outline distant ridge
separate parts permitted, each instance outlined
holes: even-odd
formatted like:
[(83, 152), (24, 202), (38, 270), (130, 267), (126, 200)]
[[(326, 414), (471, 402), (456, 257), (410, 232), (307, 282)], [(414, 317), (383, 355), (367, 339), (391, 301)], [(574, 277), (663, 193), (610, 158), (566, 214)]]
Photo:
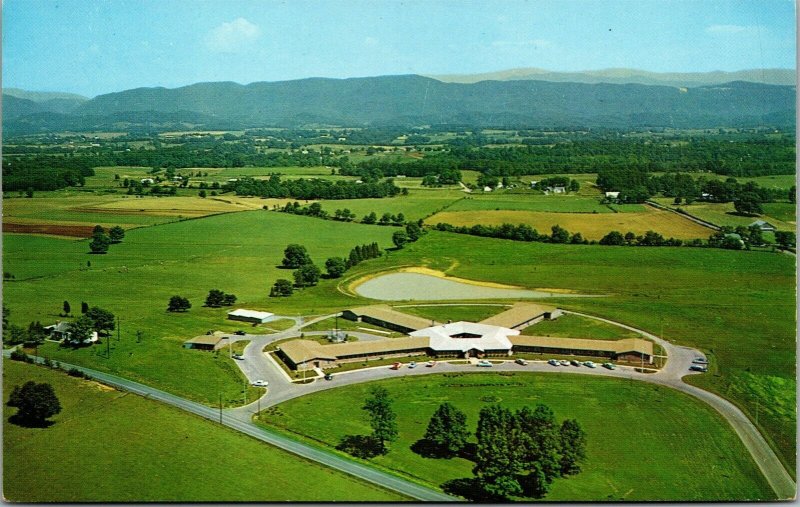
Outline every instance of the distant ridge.
[(520, 80), (535, 80), (557, 82), (631, 84), (660, 85), (682, 87), (710, 86), (735, 81), (742, 81), (778, 85), (797, 85), (797, 72), (793, 69), (753, 69), (730, 72), (722, 71), (687, 73), (659, 73), (635, 69), (619, 68), (570, 72), (559, 72), (536, 68), (516, 68), (494, 72), (470, 74), (425, 75), (443, 82), (469, 84), (489, 80), (501, 81)]

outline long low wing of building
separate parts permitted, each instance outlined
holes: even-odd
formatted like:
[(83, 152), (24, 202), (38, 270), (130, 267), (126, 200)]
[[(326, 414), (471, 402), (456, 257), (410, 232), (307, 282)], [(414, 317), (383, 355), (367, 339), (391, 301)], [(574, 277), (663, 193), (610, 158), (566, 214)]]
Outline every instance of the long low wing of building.
[(483, 324), (513, 329), (522, 329), (543, 320), (553, 320), (563, 313), (556, 307), (531, 303), (515, 303), (510, 309), (490, 317), (479, 323)]
[(391, 339), (357, 342), (350, 342), (338, 344), (326, 345), (315, 341), (302, 339), (288, 341), (281, 345), (278, 352), (282, 359), (292, 368), (301, 369), (331, 366), (339, 362), (351, 362), (361, 360), (365, 358), (392, 357), (426, 354), (429, 349), (429, 339), (425, 337), (405, 337)]
[(510, 338), (514, 351), (545, 353), (568, 355), (593, 355), (615, 359), (652, 361), (653, 353), (653, 343), (643, 339), (631, 338), (616, 340), (603, 340), (519, 335)]
[(394, 310), (388, 305), (371, 305), (362, 307), (353, 308), (342, 312), (342, 317), (352, 321), (359, 321), (394, 330), (403, 333), (407, 333), (439, 324), (430, 319), (412, 315)]

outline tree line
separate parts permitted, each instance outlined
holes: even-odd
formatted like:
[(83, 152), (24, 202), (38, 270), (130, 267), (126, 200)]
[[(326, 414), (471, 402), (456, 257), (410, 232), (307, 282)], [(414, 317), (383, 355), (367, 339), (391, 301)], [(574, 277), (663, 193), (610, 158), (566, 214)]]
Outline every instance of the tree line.
[(91, 160), (85, 157), (75, 156), (45, 156), (41, 156), (14, 158), (4, 158), (2, 162), (2, 185), (4, 191), (23, 191), (28, 190), (51, 191), (72, 186), (82, 186), (85, 182), (85, 177), (94, 176), (93, 164)]
[(320, 179), (299, 179), (282, 181), (279, 175), (272, 175), (268, 180), (258, 180), (251, 178), (244, 178), (223, 185), (223, 189), (227, 191), (234, 191), (237, 195), (248, 196), (257, 196), (267, 198), (293, 198), (309, 200), (316, 199), (330, 199), (328, 200), (393, 197), (402, 192), (391, 179), (379, 182), (378, 181), (357, 183), (352, 181), (333, 181)]

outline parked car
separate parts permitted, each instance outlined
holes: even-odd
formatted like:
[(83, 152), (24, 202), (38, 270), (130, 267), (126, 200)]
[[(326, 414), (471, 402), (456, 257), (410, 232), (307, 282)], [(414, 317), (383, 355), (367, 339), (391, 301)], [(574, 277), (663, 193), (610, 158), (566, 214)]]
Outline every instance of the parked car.
[(493, 366), (491, 362), (484, 360), (477, 362), (477, 366), (482, 367), (491, 367)]
[(240, 360), (244, 360), (244, 357), (240, 354), (234, 354), (232, 355), (233, 359)]
[(696, 357), (692, 362), (696, 364), (708, 364), (708, 360), (706, 358), (702, 357)]
[(246, 332), (242, 330), (238, 330), (233, 333), (235, 335), (241, 336), (246, 335)]
[(268, 382), (264, 380), (256, 380), (252, 382), (251, 381), (251, 385), (258, 387), (266, 387), (268, 386)]
[(333, 379), (333, 377), (330, 373), (324, 375), (324, 379), (329, 381)]
[(572, 366), (579, 367), (581, 366), (581, 363), (579, 361), (575, 360), (571, 360), (570, 363)]
[(429, 361), (426, 365), (426, 367), (433, 367), (438, 363), (435, 361)]
[(558, 362), (558, 359), (552, 359), (548, 361), (546, 363), (554, 366), (559, 366), (562, 364)]
[(398, 362), (394, 362), (390, 368), (390, 369), (397, 370), (401, 369), (402, 363)]
[(570, 365), (569, 361), (565, 360), (564, 360), (559, 361), (559, 362), (561, 366), (568, 366)]
[(595, 368), (597, 367), (596, 364), (591, 361), (587, 361), (582, 364), (585, 366), (591, 368)]
[(608, 369), (611, 370), (615, 370), (616, 368), (617, 367), (613, 364), (609, 362), (607, 362), (602, 364), (603, 367)]
[(694, 364), (690, 366), (690, 370), (695, 371), (702, 372), (706, 372), (708, 371), (708, 367), (698, 364)]
[(408, 368), (415, 368), (417, 365), (417, 363), (413, 361), (408, 364)]
[(528, 364), (527, 360), (526, 360), (522, 358), (517, 358), (515, 361), (516, 364), (522, 365), (524, 366)]

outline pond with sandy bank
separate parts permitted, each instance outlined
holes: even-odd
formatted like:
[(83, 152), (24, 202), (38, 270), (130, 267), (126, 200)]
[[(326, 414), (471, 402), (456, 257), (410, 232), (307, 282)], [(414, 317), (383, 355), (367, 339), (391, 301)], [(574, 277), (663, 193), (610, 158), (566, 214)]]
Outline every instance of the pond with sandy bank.
[(560, 297), (592, 297), (592, 296), (554, 292), (490, 286), (476, 282), (460, 281), (426, 274), (410, 272), (395, 272), (374, 277), (354, 286), (355, 292), (362, 296), (373, 299), (394, 301), (411, 300), (453, 300), (476, 299), (506, 299)]

